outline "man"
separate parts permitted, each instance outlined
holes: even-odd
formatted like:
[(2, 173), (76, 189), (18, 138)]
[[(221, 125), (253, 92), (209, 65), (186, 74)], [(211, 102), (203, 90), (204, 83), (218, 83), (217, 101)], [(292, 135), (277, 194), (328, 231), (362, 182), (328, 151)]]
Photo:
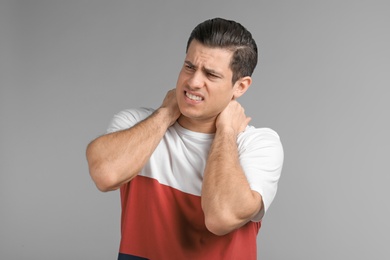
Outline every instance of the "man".
[(169, 91), (158, 109), (133, 109), (122, 111), (113, 118), (107, 134), (96, 139), (87, 147), (87, 156), (91, 177), (102, 192), (120, 188), (122, 206), (121, 241), (118, 259), (256, 259), (256, 237), (260, 227), (262, 217), (274, 198), (283, 163), (283, 150), (278, 135), (271, 129), (248, 126), (250, 119), (236, 100), (247, 91), (252, 82), (251, 75), (257, 63), (257, 46), (250, 33), (237, 22), (216, 18), (201, 23), (193, 31), (188, 41), (186, 55), (175, 89)]

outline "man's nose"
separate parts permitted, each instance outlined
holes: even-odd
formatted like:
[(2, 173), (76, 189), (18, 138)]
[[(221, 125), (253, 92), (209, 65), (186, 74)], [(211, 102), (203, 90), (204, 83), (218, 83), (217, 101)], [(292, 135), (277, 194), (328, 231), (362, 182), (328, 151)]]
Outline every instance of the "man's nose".
[(197, 71), (192, 74), (192, 75), (188, 80), (187, 85), (188, 83), (188, 86), (194, 89), (198, 89), (203, 87), (204, 85), (204, 78), (201, 72), (199, 71)]

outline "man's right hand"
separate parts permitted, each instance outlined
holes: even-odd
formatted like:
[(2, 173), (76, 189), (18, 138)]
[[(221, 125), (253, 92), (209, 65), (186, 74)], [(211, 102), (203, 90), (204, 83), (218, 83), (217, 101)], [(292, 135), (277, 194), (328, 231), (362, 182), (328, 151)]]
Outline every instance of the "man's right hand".
[(159, 109), (166, 109), (167, 113), (168, 112), (170, 120), (170, 126), (174, 124), (177, 120), (181, 114), (180, 110), (179, 109), (177, 100), (176, 95), (176, 90), (174, 89), (172, 89), (168, 91), (164, 99), (162, 104)]

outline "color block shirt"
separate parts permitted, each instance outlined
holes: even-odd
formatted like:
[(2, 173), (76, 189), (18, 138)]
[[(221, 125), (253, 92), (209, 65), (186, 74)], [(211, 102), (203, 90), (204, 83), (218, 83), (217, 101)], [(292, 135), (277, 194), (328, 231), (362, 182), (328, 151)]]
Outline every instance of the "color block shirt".
[[(261, 225), (261, 219), (269, 207), (275, 196), (283, 162), (283, 150), (279, 137), (276, 132), (268, 128), (255, 128), (249, 125), (245, 131), (238, 136), (237, 143), (240, 163), (252, 190), (259, 192), (263, 198), (264, 208), (252, 220), (242, 227), (222, 236), (218, 236), (208, 231), (205, 225), (203, 212), (201, 208), (201, 192), (203, 175), (210, 147), (214, 138), (214, 134), (209, 134), (194, 132), (182, 127), (176, 122), (173, 126), (169, 127), (163, 138), (140, 173), (129, 182), (121, 186), (120, 190), (122, 207), (121, 226), (121, 241), (118, 259), (256, 259), (256, 238)], [(108, 133), (129, 128), (153, 113), (153, 109), (142, 108), (138, 109), (125, 110), (115, 115), (108, 129)]]

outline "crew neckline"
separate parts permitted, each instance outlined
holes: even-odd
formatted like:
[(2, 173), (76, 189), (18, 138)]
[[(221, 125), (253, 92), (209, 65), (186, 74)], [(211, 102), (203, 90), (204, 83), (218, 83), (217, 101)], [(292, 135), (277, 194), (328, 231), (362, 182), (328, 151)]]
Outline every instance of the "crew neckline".
[(175, 123), (173, 126), (176, 130), (177, 131), (182, 134), (185, 135), (198, 138), (207, 139), (209, 140), (214, 138), (215, 134), (216, 133), (205, 133), (197, 132), (187, 129), (183, 127), (177, 122), (175, 122)]

